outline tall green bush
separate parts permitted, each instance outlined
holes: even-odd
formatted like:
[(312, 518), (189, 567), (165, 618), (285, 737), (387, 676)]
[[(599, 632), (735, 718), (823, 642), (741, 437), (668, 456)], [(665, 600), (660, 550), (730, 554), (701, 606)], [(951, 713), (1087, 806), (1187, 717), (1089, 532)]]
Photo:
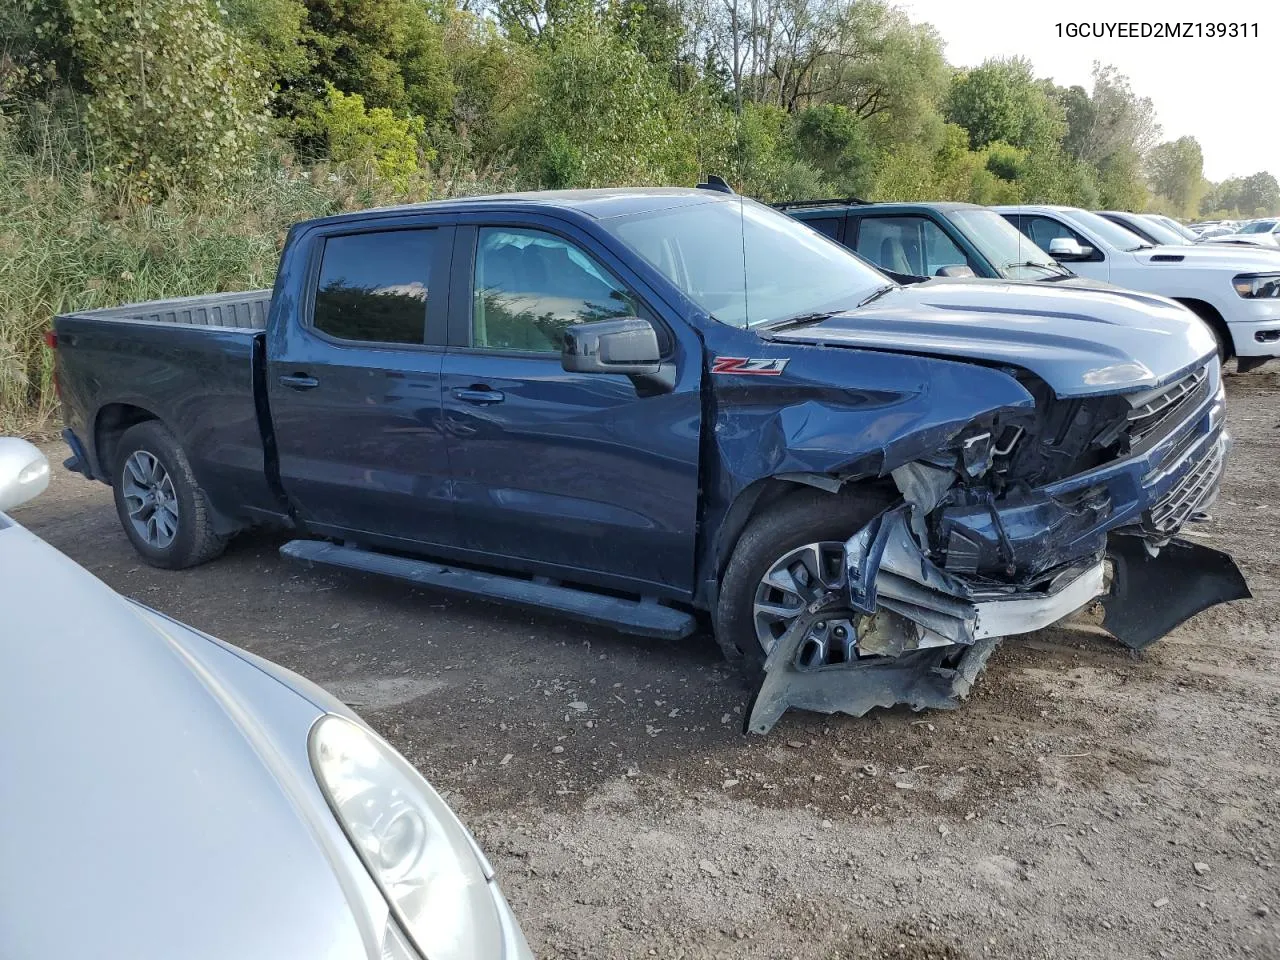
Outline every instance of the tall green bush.
[(89, 93), (86, 114), (89, 134), (105, 153), (108, 165), (100, 171), (145, 198), (162, 197), (174, 189), (211, 189), (253, 164), (264, 125), (265, 94), (239, 40), (229, 34), (205, 0), (64, 0), (59, 17), (51, 18), (44, 29), (55, 29), (65, 22), (72, 55)]
[(593, 187), (617, 184), (656, 184), (689, 183), (699, 173), (693, 132), (686, 127), (678, 97), (665, 78), (638, 50), (588, 18), (560, 31), (556, 44), (541, 55), (533, 74), (530, 94), (514, 112), (512, 131), (517, 153), (533, 183), (546, 188)]

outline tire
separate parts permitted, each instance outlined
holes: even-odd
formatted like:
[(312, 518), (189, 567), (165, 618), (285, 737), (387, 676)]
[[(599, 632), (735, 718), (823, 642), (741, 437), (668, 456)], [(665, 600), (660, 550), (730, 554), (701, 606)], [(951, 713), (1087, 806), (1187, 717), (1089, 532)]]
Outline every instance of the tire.
[(883, 491), (852, 486), (835, 495), (814, 489), (803, 489), (773, 505), (749, 523), (736, 544), (721, 581), (719, 599), (715, 614), (717, 642), (728, 661), (737, 664), (750, 681), (762, 676), (767, 651), (757, 634), (754, 610), (757, 590), (767, 572), (791, 551), (808, 544), (836, 541), (841, 544), (888, 506), (895, 499)]
[[(187, 457), (170, 431), (160, 421), (152, 420), (134, 425), (125, 432), (118, 443), (113, 471), (113, 491), (117, 513), (124, 531), (139, 554), (148, 564), (165, 569), (184, 569), (212, 560), (224, 550), (228, 538), (218, 535), (213, 529), (207, 497), (196, 480)], [(153, 496), (150, 502), (144, 498), (147, 491)], [(153, 462), (159, 469), (147, 469)]]

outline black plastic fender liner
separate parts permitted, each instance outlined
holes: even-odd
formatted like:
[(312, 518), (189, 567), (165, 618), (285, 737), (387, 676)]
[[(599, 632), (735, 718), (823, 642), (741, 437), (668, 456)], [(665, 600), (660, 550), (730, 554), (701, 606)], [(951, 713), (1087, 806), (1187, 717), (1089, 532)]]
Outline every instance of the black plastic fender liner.
[(1110, 592), (1101, 600), (1104, 610), (1103, 627), (1125, 646), (1137, 650), (1145, 648), (1200, 612), (1215, 605), (1252, 596), (1243, 576), (1233, 559), (1223, 552), (1181, 539), (1173, 539), (1152, 558), (1141, 537), (1117, 535), (1110, 538), (1107, 550), (1113, 564), (1113, 582)]
[(876, 658), (806, 669), (796, 666), (797, 653), (815, 621), (823, 618), (823, 612), (803, 614), (775, 644), (764, 664), (764, 679), (749, 704), (743, 733), (767, 734), (786, 711), (792, 708), (824, 713), (844, 713), (859, 718), (875, 707), (890, 707), (903, 702), (916, 711), (927, 709), (954, 709), (967, 696), (978, 674), (1000, 642), (999, 638), (980, 639), (969, 646), (948, 645), (913, 651), (894, 658)]

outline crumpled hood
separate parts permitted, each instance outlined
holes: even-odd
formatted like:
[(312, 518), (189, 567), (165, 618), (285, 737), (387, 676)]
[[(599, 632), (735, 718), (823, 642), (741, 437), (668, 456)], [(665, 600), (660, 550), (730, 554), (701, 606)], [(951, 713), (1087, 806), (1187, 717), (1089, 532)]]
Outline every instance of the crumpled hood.
[(1210, 330), (1185, 308), (1165, 298), (1143, 293), (984, 280), (960, 281), (930, 281), (893, 290), (864, 307), (842, 313), (818, 324), (772, 334), (779, 341), (917, 353), (1007, 364), (1026, 369), (1043, 379), (1060, 397), (1118, 393), (1157, 386), (1193, 368), (1217, 350)]
[[(1280, 249), (1261, 243), (1246, 243), (1224, 242), (1228, 237), (1209, 239), (1196, 244), (1159, 246), (1133, 251), (1133, 256), (1142, 262), (1156, 265), (1177, 263), (1207, 268), (1220, 267), (1225, 271), (1260, 270), (1280, 271)], [(1172, 262), (1169, 257), (1182, 257)]]

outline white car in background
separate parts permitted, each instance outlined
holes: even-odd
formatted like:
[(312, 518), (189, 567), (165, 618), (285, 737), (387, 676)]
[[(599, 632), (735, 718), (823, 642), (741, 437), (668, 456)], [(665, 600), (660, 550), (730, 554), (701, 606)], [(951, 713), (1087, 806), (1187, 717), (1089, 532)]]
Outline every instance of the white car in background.
[[(5, 960), (50, 960), (64, 957), (136, 960), (533, 960), (485, 856), (443, 800), (406, 760), (339, 701), (289, 670), (194, 630), (122, 596), (0, 512), (0, 726), (0, 956)], [(37, 448), (17, 438), (0, 438), (0, 511), (32, 499), (48, 485), (49, 464)]]
[(1239, 372), (1248, 372), (1280, 354), (1280, 250), (1249, 246), (1219, 244), (1153, 245), (1103, 216), (1077, 208), (1045, 205), (997, 206), (994, 208), (1042, 249), (1080, 275), (1130, 289), (1161, 295), (1179, 301), (1202, 318), (1215, 334), (1222, 358), (1237, 356)]
[(1263, 218), (1246, 223), (1233, 233), (1209, 238), (1205, 242), (1247, 244), (1280, 248), (1280, 219), (1274, 218)]
[(1203, 240), (1218, 236), (1233, 234), (1236, 229), (1235, 222), (1215, 221), (1194, 224), (1189, 228), (1196, 234), (1198, 239)]
[(1194, 242), (1200, 239), (1199, 235), (1186, 225), (1168, 216), (1161, 214), (1148, 213), (1141, 215), (1147, 219), (1162, 224), (1180, 236), (1186, 242)]
[(1146, 242), (1155, 245), (1181, 245), (1196, 242), (1198, 238), (1189, 239), (1165, 224), (1146, 215), (1122, 211), (1096, 211), (1099, 216), (1103, 217), (1136, 234)]

